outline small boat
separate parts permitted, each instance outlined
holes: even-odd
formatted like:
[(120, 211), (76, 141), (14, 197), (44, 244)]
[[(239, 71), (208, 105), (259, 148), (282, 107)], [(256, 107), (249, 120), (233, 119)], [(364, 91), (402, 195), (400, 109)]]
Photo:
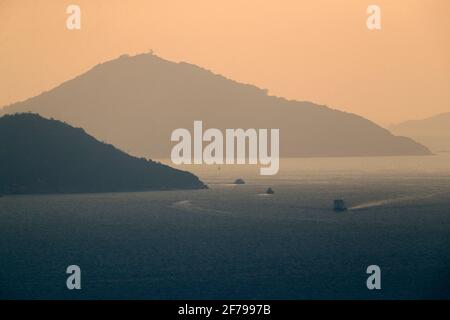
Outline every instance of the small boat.
[(346, 205), (345, 204), (344, 200), (340, 199), (336, 199), (335, 201), (334, 199), (334, 206), (333, 210), (341, 212), (342, 211), (346, 211), (347, 209)]
[(239, 178), (240, 179), (236, 179), (234, 183), (235, 184), (245, 184), (245, 181), (244, 180)]
[(271, 187), (269, 187), (266, 192), (266, 194), (274, 194), (275, 193)]

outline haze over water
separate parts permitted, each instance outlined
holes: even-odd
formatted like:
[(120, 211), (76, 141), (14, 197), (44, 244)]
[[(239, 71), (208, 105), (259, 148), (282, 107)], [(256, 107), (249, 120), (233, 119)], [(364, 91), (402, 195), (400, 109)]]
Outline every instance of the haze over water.
[[(185, 167), (196, 174), (209, 185), (210, 190), (93, 194), (5, 196), (0, 199), (0, 298), (147, 298), (154, 299), (231, 298), (235, 299), (364, 298), (450, 298), (450, 154), (426, 157), (326, 158), (281, 159), (280, 174), (273, 177), (259, 176), (257, 166)], [(74, 292), (66, 289), (66, 266), (78, 264), (82, 271), (82, 290)], [(366, 267), (372, 264), (380, 265), (382, 274), (382, 290), (370, 291), (366, 289)], [(332, 211), (332, 201), (337, 198), (345, 199), (350, 210), (341, 214)], [(236, 178), (244, 178), (246, 185), (232, 185)], [(274, 196), (264, 194), (269, 185), (275, 192)]]

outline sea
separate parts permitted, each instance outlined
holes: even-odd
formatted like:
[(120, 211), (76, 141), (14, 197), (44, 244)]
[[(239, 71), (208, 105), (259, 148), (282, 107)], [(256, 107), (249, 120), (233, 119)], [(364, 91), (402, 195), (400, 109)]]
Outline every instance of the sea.
[[(0, 299), (450, 299), (450, 152), (433, 156), (411, 157), (324, 158), (281, 159), (279, 173), (274, 176), (260, 176), (258, 166), (204, 166), (196, 165), (180, 167), (196, 174), (210, 187), (206, 190), (161, 191), (122, 193), (0, 196)], [(78, 265), (81, 271), (81, 290), (69, 290), (66, 284), (69, 265)], [(367, 268), (373, 265), (380, 267), (380, 289), (369, 290)], [(339, 213), (333, 210), (334, 199), (344, 199), (348, 210)], [(246, 181), (242, 186), (233, 183), (238, 177)], [(270, 195), (265, 192), (270, 187), (276, 192)]]

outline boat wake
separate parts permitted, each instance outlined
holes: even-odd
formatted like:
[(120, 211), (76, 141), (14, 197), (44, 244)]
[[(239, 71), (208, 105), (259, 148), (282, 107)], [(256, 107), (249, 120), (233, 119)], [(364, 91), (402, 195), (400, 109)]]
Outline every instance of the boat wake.
[(374, 201), (367, 202), (353, 206), (348, 208), (348, 210), (360, 210), (369, 208), (382, 206), (401, 203), (424, 199), (432, 197), (441, 193), (431, 193), (426, 195), (418, 196), (405, 196), (396, 198), (386, 199)]
[(225, 214), (229, 215), (233, 213), (228, 211), (227, 211), (208, 208), (202, 207), (203, 206), (194, 205), (191, 200), (181, 200), (183, 201), (178, 201), (173, 203), (170, 207), (189, 212), (199, 213), (210, 214), (221, 214), (221, 215)]

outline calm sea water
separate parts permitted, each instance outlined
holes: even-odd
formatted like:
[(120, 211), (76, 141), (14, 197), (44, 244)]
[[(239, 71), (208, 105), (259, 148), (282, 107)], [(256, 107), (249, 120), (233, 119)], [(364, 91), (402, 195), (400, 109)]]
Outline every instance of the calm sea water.
[[(450, 298), (450, 154), (428, 157), (282, 159), (280, 173), (274, 177), (259, 176), (256, 167), (187, 167), (209, 184), (210, 190), (96, 194), (7, 196), (0, 198), (0, 298), (14, 298), (176, 299), (381, 299)], [(73, 264), (80, 265), (82, 273), (82, 290), (66, 290), (66, 267)], [(370, 291), (366, 288), (366, 267), (373, 264), (380, 265), (382, 290)], [(351, 209), (344, 213), (336, 213), (330, 209), (335, 198), (344, 198)], [(243, 178), (247, 183), (243, 185), (231, 185), (236, 178)], [(275, 191), (274, 195), (263, 194), (270, 185)]]

